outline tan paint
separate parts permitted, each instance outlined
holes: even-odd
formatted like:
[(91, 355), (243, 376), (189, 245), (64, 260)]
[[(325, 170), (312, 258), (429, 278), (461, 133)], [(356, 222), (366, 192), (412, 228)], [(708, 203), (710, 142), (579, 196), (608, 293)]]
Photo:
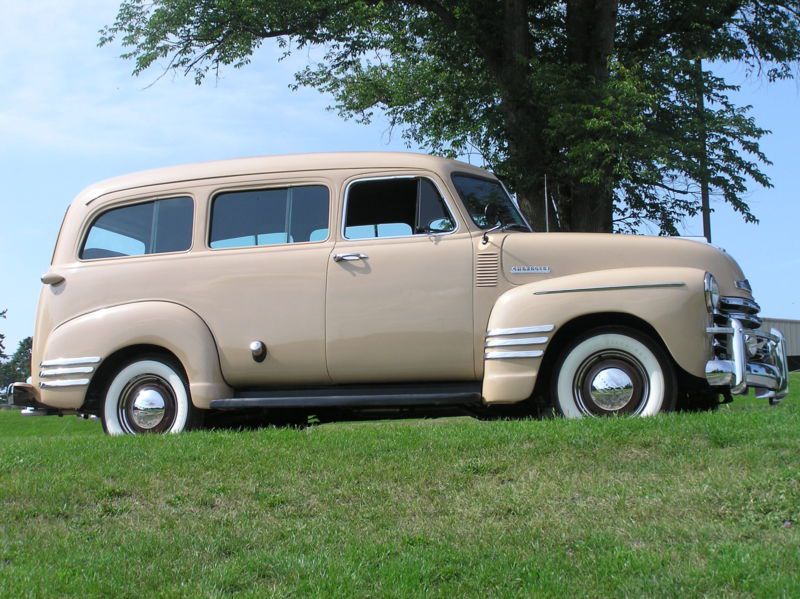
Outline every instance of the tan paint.
[[(352, 153), (244, 159), (160, 169), (98, 183), (83, 191), (68, 210), (54, 253), (51, 272), (65, 277), (65, 283), (41, 289), (33, 349), (34, 373), (42, 360), (87, 355), (106, 357), (116, 349), (140, 343), (161, 345), (176, 354), (189, 374), (193, 400), (200, 407), (241, 387), (368, 382), (482, 380), (487, 401), (518, 401), (533, 388), (539, 359), (483, 361), (487, 326), (562, 325), (577, 316), (602, 310), (634, 314), (656, 327), (678, 363), (696, 375), (708, 354), (701, 278), (706, 269), (716, 275), (724, 295), (750, 296), (733, 285), (744, 275), (732, 259), (715, 248), (692, 241), (611, 235), (492, 233), (486, 245), (458, 199), (450, 177), (456, 171), (491, 177), (487, 172), (459, 162), (413, 154)], [(331, 192), (330, 237), (324, 242), (213, 250), (207, 246), (210, 199), (219, 191), (310, 184), (326, 185)], [(357, 178), (426, 175), (439, 187), (459, 227), (454, 234), (357, 241), (344, 239), (341, 230), (343, 202), (347, 183)], [(78, 249), (93, 218), (111, 207), (178, 195), (190, 195), (195, 204), (193, 245), (188, 252), (85, 261), (77, 260)], [(612, 281), (664, 282), (674, 280), (686, 285), (681, 288), (550, 295), (535, 295), (533, 291), (608, 284)], [(83, 389), (41, 390), (41, 402), (56, 407), (80, 407)], [(269, 357), (262, 363), (253, 362), (247, 345), (256, 339), (266, 342)], [(331, 257), (338, 252), (363, 252), (370, 257), (362, 263), (335, 263)], [(513, 266), (550, 266), (549, 274), (511, 274)], [(486, 274), (496, 258), (497, 272)]]
[[(622, 313), (634, 316), (648, 322), (658, 333), (671, 354), (682, 369), (701, 378), (711, 350), (705, 328), (709, 323), (703, 292), (704, 269), (657, 267), (606, 270), (561, 277), (517, 287), (498, 298), (489, 320), (488, 329), (513, 328), (534, 325), (555, 325), (555, 331), (541, 334), (552, 339), (560, 327), (578, 317), (602, 313)], [(488, 403), (511, 403), (527, 399), (532, 393), (542, 358), (513, 360), (487, 360), (483, 383), (483, 396)], [(528, 337), (532, 335), (513, 335), (508, 338)], [(535, 347), (546, 351), (547, 345)]]
[[(207, 408), (211, 400), (231, 394), (231, 390), (220, 375), (218, 358), (214, 340), (205, 324), (195, 313), (180, 305), (162, 301), (145, 301), (131, 303), (97, 310), (65, 322), (49, 335), (47, 345), (48, 359), (63, 357), (90, 356), (108, 357), (115, 352), (126, 347), (143, 344), (161, 347), (173, 353), (185, 368), (190, 384), (192, 400), (197, 407)], [(83, 404), (85, 388), (44, 389), (41, 393), (43, 402), (53, 407), (64, 409), (77, 409)], [(40, 382), (37, 369), (33, 381), (36, 385)]]

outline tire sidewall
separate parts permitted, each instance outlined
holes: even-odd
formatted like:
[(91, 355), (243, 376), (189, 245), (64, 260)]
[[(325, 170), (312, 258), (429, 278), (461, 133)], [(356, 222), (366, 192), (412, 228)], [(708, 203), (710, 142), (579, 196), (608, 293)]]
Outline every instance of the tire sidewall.
[(579, 418), (590, 416), (580, 409), (574, 396), (574, 380), (581, 365), (591, 356), (604, 350), (614, 350), (626, 353), (634, 358), (643, 366), (646, 373), (649, 390), (645, 405), (636, 414), (642, 417), (651, 416), (674, 409), (675, 395), (674, 372), (668, 358), (663, 350), (649, 339), (635, 332), (620, 327), (594, 330), (580, 337), (566, 348), (556, 366), (551, 383), (551, 393), (555, 409), (566, 418)]
[(149, 374), (159, 376), (168, 382), (175, 396), (176, 406), (176, 413), (174, 421), (166, 433), (179, 433), (187, 428), (191, 410), (191, 402), (184, 379), (175, 366), (159, 359), (151, 358), (142, 358), (131, 362), (121, 368), (111, 380), (106, 390), (103, 406), (102, 421), (105, 432), (110, 435), (134, 434), (124, 428), (119, 418), (118, 406), (121, 394), (126, 385), (137, 376)]

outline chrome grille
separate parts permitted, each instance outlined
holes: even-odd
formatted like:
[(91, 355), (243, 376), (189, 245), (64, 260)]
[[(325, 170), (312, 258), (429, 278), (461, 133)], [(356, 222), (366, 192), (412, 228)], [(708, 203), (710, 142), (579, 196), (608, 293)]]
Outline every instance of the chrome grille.
[(754, 353), (749, 356), (752, 360), (765, 361), (767, 352), (762, 340), (754, 334), (750, 335), (748, 331), (756, 331), (761, 327), (762, 321), (758, 314), (760, 310), (758, 303), (751, 299), (732, 296), (724, 296), (720, 298), (719, 308), (714, 315), (714, 325), (719, 328), (719, 332), (712, 335), (712, 346), (715, 357), (722, 359), (732, 359), (729, 344), (731, 342), (730, 333), (727, 329), (729, 325), (729, 319), (733, 318), (739, 321), (745, 331), (746, 338), (751, 338), (749, 344)]
[(496, 287), (498, 280), (499, 254), (495, 253), (482, 253), (477, 255), (477, 259), (475, 275), (477, 287)]
[(723, 296), (720, 300), (719, 311), (715, 316), (715, 324), (722, 324), (726, 323), (728, 318), (734, 318), (740, 321), (745, 329), (757, 329), (761, 327), (762, 321), (758, 315), (760, 311), (760, 307), (757, 302), (751, 299), (731, 296)]

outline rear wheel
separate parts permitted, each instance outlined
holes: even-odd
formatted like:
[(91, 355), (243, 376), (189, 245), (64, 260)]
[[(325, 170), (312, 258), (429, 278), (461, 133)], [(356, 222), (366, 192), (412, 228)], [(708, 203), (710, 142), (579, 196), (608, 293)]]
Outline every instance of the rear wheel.
[(180, 367), (171, 360), (161, 356), (139, 358), (122, 366), (111, 380), (105, 394), (102, 416), (103, 427), (106, 433), (112, 435), (154, 433), (176, 433), (195, 427), (200, 421), (200, 411), (192, 405), (187, 384)]
[(579, 337), (566, 347), (554, 369), (551, 382), (551, 394), (553, 405), (559, 413), (569, 418), (618, 415), (647, 416), (675, 409), (676, 385), (674, 368), (665, 351), (651, 339), (635, 330), (621, 327), (594, 329)]

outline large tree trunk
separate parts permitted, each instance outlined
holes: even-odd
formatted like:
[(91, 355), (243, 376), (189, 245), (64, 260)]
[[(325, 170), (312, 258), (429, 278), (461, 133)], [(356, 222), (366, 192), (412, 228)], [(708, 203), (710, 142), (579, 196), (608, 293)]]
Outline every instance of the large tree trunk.
[(502, 48), (497, 76), (502, 94), (502, 106), (508, 138), (509, 159), (515, 174), (514, 186), (520, 207), (536, 231), (546, 230), (543, 190), (542, 186), (544, 149), (542, 131), (545, 124), (541, 117), (532, 107), (529, 88), (529, 82), (532, 75), (530, 64), (533, 42), (530, 36), (528, 16), (528, 0), (504, 0)]
[[(613, 50), (617, 18), (618, 0), (568, 0), (566, 18), (567, 46), (567, 57), (570, 64), (579, 68), (579, 76), (575, 82), (577, 95), (583, 103), (598, 103), (605, 99), (604, 88), (609, 76), (609, 59)], [(579, 180), (571, 182), (563, 191), (561, 206), (563, 228), (570, 231), (611, 232), (613, 224), (613, 198), (612, 175), (608, 172), (603, 183), (587, 183)]]
[[(533, 76), (530, 63), (533, 50), (533, 41), (530, 35), (528, 13), (529, 0), (503, 0), (503, 19), (496, 24), (502, 30), (500, 52), (489, 36), (483, 50), (487, 64), (497, 78), (508, 141), (508, 158), (513, 183), (523, 210), (536, 230), (592, 231), (607, 232), (612, 231), (613, 200), (610, 172), (607, 181), (596, 184), (588, 184), (578, 180), (568, 182), (551, 180), (551, 197), (555, 199), (557, 207), (550, 202), (545, 210), (544, 176), (558, 177), (559, 173), (547, 173), (547, 156), (559, 156), (560, 149), (546, 148), (544, 132), (547, 126), (547, 115), (530, 100), (530, 81)], [(617, 0), (568, 0), (566, 22), (568, 63), (579, 68), (574, 85), (576, 102), (595, 103), (603, 101), (605, 84), (609, 75), (609, 58), (613, 50), (617, 15)]]

